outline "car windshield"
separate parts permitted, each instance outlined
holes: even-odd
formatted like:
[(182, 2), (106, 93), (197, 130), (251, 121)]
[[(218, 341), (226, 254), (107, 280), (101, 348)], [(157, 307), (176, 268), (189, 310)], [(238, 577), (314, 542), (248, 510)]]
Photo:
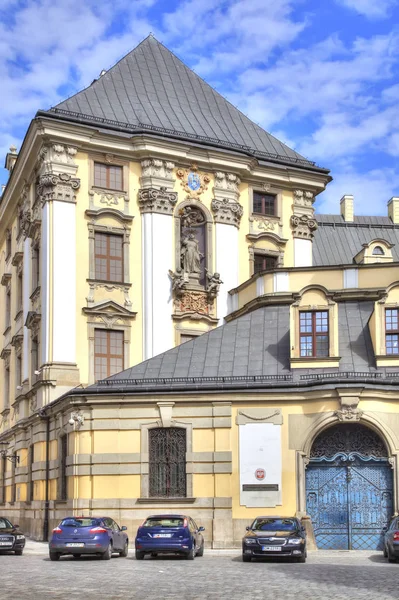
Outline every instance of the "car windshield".
[(143, 525), (145, 527), (160, 527), (164, 528), (173, 527), (184, 527), (184, 518), (148, 518)]
[(0, 529), (4, 529), (13, 528), (12, 524), (6, 519), (4, 518), (0, 518)]
[(85, 518), (81, 517), (83, 518), (67, 518), (62, 521), (60, 525), (62, 527), (72, 527), (76, 528), (85, 527), (91, 527), (98, 526), (101, 522), (97, 519), (89, 518)]
[(261, 531), (296, 531), (298, 528), (297, 522), (293, 519), (263, 518), (257, 518), (253, 523), (251, 527), (252, 530)]

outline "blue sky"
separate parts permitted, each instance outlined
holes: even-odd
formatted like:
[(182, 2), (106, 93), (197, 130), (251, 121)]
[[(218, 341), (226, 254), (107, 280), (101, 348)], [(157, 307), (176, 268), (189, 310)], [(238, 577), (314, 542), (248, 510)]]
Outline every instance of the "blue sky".
[[(11, 143), (20, 146), (30, 120), (38, 109), (46, 109), (88, 85), (103, 69), (107, 69), (151, 32), (207, 81), (256, 122), (319, 165), (330, 168), (334, 180), (317, 201), (318, 212), (339, 212), (339, 198), (346, 193), (355, 195), (355, 214), (386, 214), (386, 204), (390, 197), (399, 194), (399, 0), (122, 0), (0, 0), (0, 152), (2, 162)], [(1, 169), (1, 183), (6, 182), (7, 172)]]

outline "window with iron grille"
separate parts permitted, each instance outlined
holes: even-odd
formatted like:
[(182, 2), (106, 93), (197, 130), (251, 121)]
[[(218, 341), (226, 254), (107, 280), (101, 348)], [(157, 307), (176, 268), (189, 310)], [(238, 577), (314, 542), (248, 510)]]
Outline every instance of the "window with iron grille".
[(393, 355), (399, 354), (399, 309), (385, 309), (385, 334), (386, 354)]
[(34, 500), (34, 495), (33, 474), (34, 452), (34, 446), (32, 443), (29, 449), (29, 460), (28, 481), (28, 501), (31, 502)]
[(0, 504), (4, 504), (6, 500), (6, 459), (3, 455), (1, 461), (1, 475), (0, 500)]
[(95, 362), (94, 371), (96, 381), (104, 379), (123, 370), (124, 366), (124, 332), (118, 331), (95, 329), (94, 343), (95, 347), (95, 351), (94, 362)]
[(300, 357), (329, 357), (329, 330), (328, 311), (306, 311), (300, 312)]
[(15, 474), (16, 476), (16, 471), (17, 453), (13, 451), (13, 460), (12, 465), (11, 486), (11, 504), (15, 503), (16, 501), (16, 481)]
[(258, 273), (268, 269), (275, 269), (277, 266), (277, 258), (273, 256), (258, 254), (254, 254), (254, 273)]
[(110, 165), (94, 162), (94, 186), (114, 190), (123, 190), (123, 167), (121, 166)]
[(67, 479), (66, 464), (68, 452), (68, 435), (64, 435), (60, 437), (60, 458), (59, 469), (60, 475), (59, 496), (60, 500), (68, 500)]
[(99, 280), (118, 282), (123, 282), (123, 235), (95, 232), (95, 278)]
[(253, 191), (253, 212), (259, 214), (271, 216), (276, 216), (276, 196), (272, 194), (266, 194), (261, 192)]
[(186, 430), (181, 428), (175, 428), (155, 428), (149, 430), (149, 497), (186, 497)]

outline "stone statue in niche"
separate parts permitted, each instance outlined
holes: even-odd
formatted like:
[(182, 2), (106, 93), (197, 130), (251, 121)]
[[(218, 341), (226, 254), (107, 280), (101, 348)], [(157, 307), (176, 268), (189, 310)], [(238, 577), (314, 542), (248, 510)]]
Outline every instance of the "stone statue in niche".
[(223, 282), (220, 278), (220, 274), (216, 272), (212, 275), (206, 268), (207, 285), (206, 289), (208, 296), (209, 300), (212, 301), (217, 297), (220, 287)]
[(184, 272), (190, 275), (195, 274), (200, 274), (201, 270), (200, 259), (204, 256), (199, 250), (199, 243), (197, 239), (193, 233), (189, 233), (187, 237), (183, 238), (181, 250), (182, 262)]

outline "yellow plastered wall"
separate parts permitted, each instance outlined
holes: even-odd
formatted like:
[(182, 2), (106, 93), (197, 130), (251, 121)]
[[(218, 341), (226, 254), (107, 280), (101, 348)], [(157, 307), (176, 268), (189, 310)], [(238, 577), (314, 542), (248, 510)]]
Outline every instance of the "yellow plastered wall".
[(215, 475), (211, 474), (193, 474), (193, 497), (215, 497)]
[(56, 500), (57, 498), (57, 479), (51, 479), (49, 483), (49, 499), (52, 500)]
[(22, 502), (27, 500), (27, 484), (25, 483), (18, 483), (20, 484), (16, 484), (16, 501), (18, 502)]
[(230, 474), (215, 474), (215, 484), (214, 489), (215, 497), (231, 497), (232, 485), (232, 478)]
[(140, 446), (141, 434), (140, 430), (122, 430), (117, 432), (113, 431), (100, 431), (93, 431), (93, 452), (97, 454), (100, 453), (140, 453)]
[(215, 449), (215, 433), (213, 429), (193, 429), (193, 452), (213, 452)]
[(93, 476), (93, 497), (102, 499), (119, 498), (123, 499), (140, 497), (140, 475), (115, 475), (111, 476)]
[(231, 451), (231, 428), (215, 428), (215, 452), (224, 451)]
[(46, 444), (43, 440), (43, 442), (38, 442), (34, 444), (34, 462), (46, 461)]
[(49, 456), (50, 460), (56, 460), (58, 457), (58, 440), (51, 440), (49, 446)]

